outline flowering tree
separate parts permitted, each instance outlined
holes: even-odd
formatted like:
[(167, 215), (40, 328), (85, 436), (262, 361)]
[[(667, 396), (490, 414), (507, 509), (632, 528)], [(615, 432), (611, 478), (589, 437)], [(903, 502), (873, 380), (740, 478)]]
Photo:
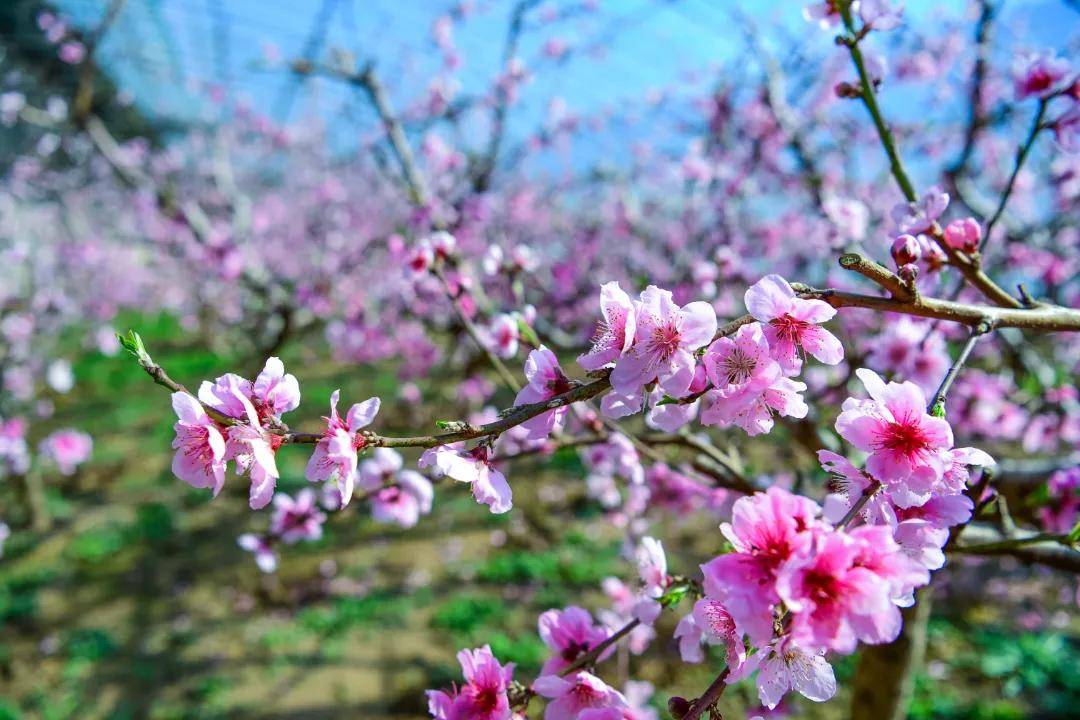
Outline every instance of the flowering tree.
[[(589, 471), (588, 492), (623, 524), (640, 581), (604, 587), (613, 604), (601, 617), (575, 605), (541, 614), (538, 633), (551, 653), (537, 678), (520, 678), (486, 646), (460, 651), (463, 685), (428, 691), (430, 714), (443, 720), (524, 717), (543, 703), (550, 720), (651, 718), (636, 685), (619, 691), (603, 679), (604, 663), (621, 641), (644, 653), (664, 611), (680, 615), (675, 634), (683, 663), (703, 663), (706, 644), (723, 647), (724, 664), (697, 697), (668, 700), (671, 716), (689, 720), (709, 715), (729, 684), (752, 677), (762, 706), (773, 710), (789, 692), (823, 703), (837, 692), (831, 661), (865, 646), (902, 645), (890, 658), (863, 648), (853, 716), (902, 713), (906, 668), (935, 576), (954, 555), (1007, 555), (1076, 572), (1080, 567), (1076, 458), (1060, 452), (1080, 442), (1080, 406), (1074, 385), (1054, 375), (1055, 364), (1075, 373), (1080, 317), (1074, 271), (1076, 228), (1045, 217), (1076, 208), (1075, 172), (1054, 164), (1042, 190), (1021, 181), (1037, 141), (1052, 129), (1057, 153), (1077, 146), (1080, 85), (1068, 63), (1046, 55), (1020, 56), (1011, 71), (1015, 103), (1006, 102), (981, 45), (994, 17), (990, 3), (980, 5), (970, 107), (960, 152), (932, 186), (919, 190), (907, 168), (904, 140), (924, 149), (934, 141), (889, 124), (879, 103), (887, 73), (871, 44), (902, 21), (901, 10), (886, 2), (832, 0), (807, 6), (805, 18), (830, 30), (839, 54), (826, 60), (832, 91), (808, 102), (805, 124), (788, 104), (782, 69), (759, 47), (764, 83), (748, 100), (721, 88), (709, 111), (707, 141), (693, 143), (682, 157), (639, 168), (640, 208), (617, 182), (589, 189), (599, 215), (539, 201), (540, 188), (498, 190), (507, 116), (530, 73), (515, 54), (522, 23), (537, 3), (518, 2), (508, 34), (505, 66), (474, 111), (491, 116), (488, 143), (470, 156), (429, 132), (416, 158), (405, 124), (455, 124), (453, 15), (440, 19), (432, 33), (449, 69), (414, 106), (397, 113), (372, 63), (300, 58), (286, 68), (301, 77), (325, 75), (361, 88), (383, 124), (371, 147), (390, 148), (396, 171), (363, 158), (328, 181), (297, 174), (252, 197), (239, 151), (311, 154), (321, 138), (295, 139), (248, 112), (214, 136), (190, 136), (191, 153), (119, 145), (93, 117), (79, 119), (76, 151), (96, 159), (99, 180), (76, 200), (92, 205), (131, 191), (139, 201), (116, 228), (167, 248), (196, 292), (175, 294), (134, 281), (114, 304), (168, 307), (214, 333), (248, 338), (263, 367), (254, 380), (230, 372), (191, 389), (174, 380), (134, 330), (117, 338), (154, 381), (169, 391), (176, 416), (173, 473), (190, 486), (219, 494), (230, 469), (248, 477), (251, 509), (271, 508), (266, 532), (237, 539), (271, 573), (288, 545), (319, 538), (329, 514), (364, 505), (376, 521), (412, 527), (434, 511), (437, 483), (461, 482), (490, 513), (513, 512), (514, 459), (576, 447)], [(301, 403), (301, 381), (274, 355), (287, 339), (320, 329), (336, 356), (352, 363), (401, 356), (401, 396), (343, 403), (335, 390), (323, 426), (298, 431), (283, 418)], [(485, 363), (514, 400), (463, 419), (438, 420), (436, 433), (401, 436), (378, 431), (382, 405), (416, 399), (416, 385), (441, 360), (431, 335), (460, 334), (461, 394), (494, 395), (473, 361)], [(1006, 440), (1051, 458), (1050, 502), (1032, 529), (986, 523), (991, 508), (1007, 516), (989, 448)], [(715, 555), (674, 573), (645, 516), (650, 506), (723, 511)], [(734, 447), (772, 433), (793, 437), (816, 455), (824, 482), (798, 491), (749, 472)], [(885, 173), (843, 172), (846, 155), (868, 156), (863, 118), (837, 124), (835, 146), (815, 154), (809, 137), (828, 123), (824, 103), (861, 105), (886, 160)], [(994, 127), (992, 99), (1015, 115), (1034, 105), (1032, 120), (1005, 172), (998, 169), (1010, 126)], [(278, 453), (306, 452), (309, 488), (292, 497), (276, 491)], [(69, 431), (46, 439), (41, 449), (66, 473), (89, 454), (88, 439)], [(563, 116), (532, 140), (541, 149), (578, 134), (581, 121)], [(992, 168), (994, 200), (986, 202), (969, 169), (980, 158)], [(906, 77), (932, 76), (917, 61), (936, 47), (900, 53)], [(1037, 377), (1037, 397), (1021, 408), (1014, 377)], [(678, 204), (660, 200), (673, 180), (688, 190)], [(50, 189), (60, 181), (39, 168), (24, 169)], [(543, 47), (550, 60), (569, 52), (552, 37)], [(751, 212), (751, 195), (767, 198), (765, 220)], [(1028, 205), (1024, 220), (1009, 213), (1018, 192)], [(540, 243), (556, 234), (572, 238), (550, 253)], [(15, 110), (49, 127), (68, 120)], [(6, 456), (17, 459), (21, 431), (12, 430)], [(84, 62), (65, 42), (58, 51), (66, 63)], [(24, 192), (51, 212), (38, 183)], [(295, 253), (297, 237), (313, 237), (311, 248)], [(750, 137), (751, 152), (725, 142)], [(398, 451), (423, 451), (413, 465)], [(988, 370), (965, 370), (974, 357)]]

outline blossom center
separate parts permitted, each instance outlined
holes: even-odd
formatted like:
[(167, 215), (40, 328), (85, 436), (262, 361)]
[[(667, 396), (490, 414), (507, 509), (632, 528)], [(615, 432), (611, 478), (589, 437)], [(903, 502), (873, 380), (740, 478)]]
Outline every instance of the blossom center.
[(733, 351), (723, 358), (721, 365), (722, 374), (726, 377), (728, 384), (737, 384), (745, 382), (750, 379), (757, 364), (756, 360), (743, 352), (741, 349), (736, 347)]
[(659, 357), (661, 361), (666, 360), (673, 356), (678, 349), (681, 343), (680, 331), (673, 321), (669, 321), (655, 327), (651, 341), (651, 346), (653, 350)]
[(896, 422), (888, 423), (878, 434), (876, 444), (878, 449), (889, 450), (910, 457), (920, 454), (929, 447), (929, 439), (922, 427), (914, 418), (905, 417)]
[(794, 318), (789, 313), (773, 319), (770, 322), (780, 340), (797, 344), (802, 334), (810, 327), (810, 323)]

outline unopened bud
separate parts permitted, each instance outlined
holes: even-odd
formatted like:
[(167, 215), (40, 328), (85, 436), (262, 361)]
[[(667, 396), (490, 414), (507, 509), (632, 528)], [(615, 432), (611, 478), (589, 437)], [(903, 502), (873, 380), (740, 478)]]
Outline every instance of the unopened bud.
[(944, 238), (949, 247), (969, 254), (973, 254), (978, 251), (982, 235), (982, 229), (979, 223), (973, 218), (969, 217), (949, 223), (944, 230)]
[(834, 92), (838, 97), (843, 98), (855, 99), (861, 97), (861, 89), (856, 85), (845, 81), (837, 84), (834, 88)]
[(904, 264), (899, 269), (899, 275), (905, 284), (912, 286), (914, 285), (919, 274), (919, 270), (917, 266), (913, 264)]
[(900, 267), (917, 262), (921, 256), (921, 249), (918, 240), (913, 236), (909, 234), (904, 234), (897, 237), (894, 241), (891, 250), (892, 257), (897, 266)]

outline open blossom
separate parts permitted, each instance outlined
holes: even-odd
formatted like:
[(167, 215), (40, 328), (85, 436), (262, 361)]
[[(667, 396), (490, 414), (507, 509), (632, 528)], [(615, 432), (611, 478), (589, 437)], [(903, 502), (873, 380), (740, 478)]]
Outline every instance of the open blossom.
[(1057, 471), (1048, 479), (1047, 486), (1049, 501), (1046, 506), (1040, 509), (1040, 518), (1048, 531), (1062, 533), (1069, 532), (1075, 524), (1080, 513), (1080, 466)]
[(486, 331), (487, 343), (490, 349), (500, 357), (505, 359), (514, 357), (518, 352), (520, 332), (517, 319), (511, 314), (502, 313), (495, 316)]
[(1069, 63), (1061, 58), (1038, 54), (1028, 54), (1017, 57), (1013, 66), (1013, 72), (1015, 93), (1018, 100), (1034, 97), (1044, 99), (1061, 89), (1069, 74)]
[(279, 474), (275, 455), (282, 442), (281, 436), (269, 433), (262, 423), (253, 405), (246, 397), (236, 390), (235, 398), (245, 409), (247, 422), (230, 426), (227, 433), (226, 451), (225, 460), (236, 460), (238, 474), (248, 473), (251, 483), (249, 495), (249, 504), (252, 509), (261, 509), (271, 501)]
[[(691, 402), (663, 402), (663, 393), (658, 390), (652, 393), (650, 399), (650, 408), (646, 418), (646, 423), (649, 427), (663, 430), (667, 432), (674, 432), (692, 421), (697, 415), (700, 408), (700, 400), (695, 400)], [(697, 362), (694, 378), (688, 390), (689, 395), (701, 393), (707, 389), (709, 381), (703, 364)]]
[(725, 649), (727, 666), (732, 673), (738, 671), (746, 659), (746, 648), (739, 630), (733, 618), (721, 602), (706, 597), (695, 602), (691, 613), (680, 620), (675, 632), (675, 637), (679, 640), (680, 654), (685, 662), (697, 663), (705, 659), (700, 644), (722, 645)]
[(902, 1), (894, 6), (891, 0), (858, 0), (857, 4), (860, 17), (866, 25), (876, 30), (883, 31), (891, 30), (899, 25), (901, 21), (904, 5)]
[(75, 472), (77, 466), (89, 459), (93, 445), (92, 439), (88, 434), (70, 429), (55, 431), (40, 443), (40, 450), (43, 455), (51, 459), (63, 475), (70, 475)]
[[(573, 386), (562, 370), (556, 357), (550, 350), (542, 345), (530, 353), (525, 364), (524, 371), (528, 384), (519, 391), (514, 401), (514, 405), (520, 405), (545, 401), (569, 391)], [(526, 432), (526, 438), (533, 440), (546, 438), (558, 424), (567, 411), (566, 406), (538, 414), (520, 425)]]
[[(608, 638), (611, 632), (608, 628), (594, 623), (593, 619), (589, 612), (577, 606), (570, 606), (562, 610), (552, 609), (541, 614), (538, 623), (539, 636), (553, 654), (544, 664), (541, 671), (542, 675), (557, 674), (569, 667), (572, 663)], [(614, 647), (609, 647), (600, 656), (600, 660), (606, 658), (614, 651)]]
[[(614, 632), (626, 625), (634, 618), (634, 611), (640, 600), (639, 595), (620, 579), (613, 577), (607, 577), (602, 582), (603, 593), (612, 601), (612, 609), (598, 611), (597, 615), (610, 632)], [(630, 632), (627, 638), (627, 646), (633, 654), (640, 655), (647, 649), (656, 635), (654, 628), (647, 624), (639, 623)]]
[(270, 537), (256, 535), (248, 533), (240, 536), (237, 541), (241, 548), (253, 554), (257, 565), (262, 572), (269, 574), (277, 571), (278, 559), (273, 546), (273, 541)]
[(432, 467), (438, 473), (449, 477), (457, 481), (471, 484), (474, 497), (479, 503), (487, 505), (492, 513), (499, 514), (509, 511), (512, 506), (512, 491), (503, 473), (493, 466), (490, 449), (487, 445), (479, 445), (470, 451), (454, 445), (447, 445), (430, 449), (424, 452), (419, 461), (420, 467)]
[(652, 624), (659, 615), (662, 609), (659, 600), (663, 595), (670, 581), (667, 571), (667, 562), (665, 553), (661, 542), (651, 537), (643, 537), (636, 551), (636, 557), (640, 579), (643, 584), (642, 597), (634, 608), (634, 616), (646, 624)]
[(346, 506), (351, 499), (356, 479), (359, 451), (365, 447), (365, 441), (359, 431), (370, 424), (378, 413), (381, 403), (380, 398), (371, 398), (351, 406), (345, 418), (341, 418), (337, 410), (340, 391), (335, 389), (330, 398), (330, 417), (324, 417), (328, 426), (315, 447), (306, 469), (306, 478), (312, 482), (323, 482), (335, 478), (341, 497), (341, 507)]
[(899, 613), (890, 596), (890, 586), (871, 570), (858, 564), (859, 543), (854, 536), (841, 532), (827, 532), (815, 536), (813, 545), (785, 563), (777, 574), (776, 590), (792, 616), (790, 632), (803, 646), (835, 650), (846, 653), (854, 651), (858, 640), (880, 643), (895, 639), (901, 624)]
[(839, 363), (844, 357), (843, 348), (835, 335), (819, 326), (836, 315), (836, 310), (823, 301), (799, 298), (786, 280), (778, 274), (766, 275), (745, 292), (745, 303), (748, 310), (764, 327), (764, 332), (772, 352), (786, 373), (795, 374), (800, 370), (802, 362), (799, 351), (804, 350), (825, 364), (834, 365)]
[(636, 329), (636, 319), (633, 304), (626, 292), (622, 290), (617, 281), (602, 284), (600, 302), (603, 319), (594, 336), (591, 350), (578, 358), (579, 365), (586, 370), (596, 370), (616, 360), (629, 349), (634, 340)]
[(803, 7), (803, 17), (808, 22), (813, 22), (819, 25), (823, 29), (828, 29), (834, 27), (840, 23), (842, 18), (840, 8), (842, 0), (819, 0), (821, 1), (809, 3)]
[(887, 384), (873, 371), (864, 368), (855, 371), (870, 395), (871, 400), (847, 399), (842, 406), (842, 412), (835, 424), (840, 435), (857, 448), (869, 453), (865, 468), (874, 477), (885, 484), (891, 499), (902, 508), (918, 505), (927, 500), (930, 487), (942, 478), (946, 468), (940, 452), (952, 448), (953, 438), (951, 427), (944, 419), (927, 414), (925, 394), (918, 386), (910, 382)]
[(405, 264), (414, 276), (419, 277), (425, 275), (431, 267), (435, 259), (434, 252), (429, 242), (425, 239), (417, 242), (409, 251), (406, 257)]
[(726, 426), (734, 423), (751, 435), (766, 433), (773, 427), (773, 413), (796, 418), (806, 417), (808, 409), (800, 393), (806, 389), (805, 384), (783, 376), (782, 368), (770, 354), (769, 346), (759, 323), (750, 323), (739, 328), (733, 337), (721, 337), (710, 345), (703, 358), (707, 374), (715, 389), (708, 392), (703, 398), (701, 424)]
[(868, 341), (867, 362), (875, 367), (889, 371), (915, 383), (927, 393), (933, 393), (951, 363), (944, 338), (938, 333), (933, 333), (930, 323), (904, 316), (887, 323), (881, 333)]
[(448, 691), (428, 690), (429, 712), (436, 720), (509, 720), (512, 716), (507, 692), (513, 679), (514, 663), (502, 665), (498, 661), (487, 644), (480, 648), (460, 651), (457, 655), (466, 684)]
[(210, 488), (215, 498), (224, 485), (225, 463), (225, 439), (216, 425), (209, 417), (200, 402), (186, 392), (177, 392), (172, 394), (172, 407), (179, 420), (174, 424), (175, 436), (171, 446), (176, 450), (172, 464), (172, 473), (195, 488)]
[(917, 203), (901, 203), (895, 206), (891, 212), (892, 219), (896, 224), (896, 234), (907, 234), (916, 235), (928, 231), (947, 208), (951, 197), (939, 187), (935, 185), (929, 188)]
[(695, 361), (692, 353), (710, 342), (716, 331), (717, 324), (715, 312), (708, 303), (697, 301), (680, 308), (674, 301), (671, 292), (650, 285), (641, 295), (636, 307), (636, 328), (633, 343), (628, 351), (618, 359), (611, 375), (611, 383), (616, 392), (625, 395), (637, 395), (643, 386), (656, 379), (663, 391), (674, 398), (686, 395), (694, 377)]
[(254, 384), (235, 374), (229, 373), (217, 378), (214, 383), (202, 382), (198, 394), (199, 400), (209, 407), (235, 419), (246, 420), (246, 409), (238, 394), (246, 399), (253, 407), (259, 420), (265, 425), (269, 421), (280, 420), (281, 415), (298, 407), (300, 402), (299, 384), (294, 375), (285, 373), (283, 364), (278, 357), (269, 357)]
[(403, 459), (399, 453), (389, 448), (375, 448), (372, 457), (361, 462), (358, 467), (359, 485), (371, 494), (372, 515), (377, 521), (392, 523), (408, 528), (415, 526), (421, 516), (430, 513), (434, 497), (434, 491), (429, 480), (416, 471), (403, 469)]
[(301, 540), (316, 541), (322, 537), (323, 524), (326, 520), (326, 516), (317, 505), (315, 493), (308, 487), (297, 493), (295, 499), (284, 493), (277, 493), (273, 499), (274, 511), (270, 525), (270, 532), (287, 544), (292, 544)]
[(742, 670), (733, 680), (748, 676), (754, 669), (758, 670), (756, 683), (760, 700), (765, 707), (772, 709), (776, 707), (787, 692), (794, 690), (810, 700), (824, 703), (836, 694), (836, 684), (834, 672), (822, 653), (809, 651), (801, 647), (788, 637), (783, 637), (749, 658)]
[[(847, 458), (827, 450), (818, 450), (817, 455), (822, 468), (831, 475), (826, 487), (829, 492), (823, 503), (823, 516), (828, 522), (837, 523), (848, 513), (874, 483), (874, 479), (864, 471), (855, 467)], [(863, 506), (858, 515), (869, 524), (896, 524), (895, 510), (883, 492), (874, 494)]]
[(544, 720), (576, 720), (589, 717), (597, 718), (595, 714), (587, 715), (588, 711), (612, 708), (622, 709), (627, 706), (626, 699), (616, 690), (591, 673), (580, 671), (564, 677), (553, 674), (544, 674), (533, 683), (534, 691), (550, 700), (545, 711)]
[(784, 563), (796, 555), (809, 551), (814, 541), (815, 532), (824, 527), (817, 519), (818, 507), (813, 501), (774, 486), (765, 492), (742, 498), (734, 503), (731, 523), (721, 524), (721, 533), (733, 544), (734, 552), (718, 556), (702, 566), (705, 595), (722, 603), (741, 629), (758, 642), (772, 637), (772, 606), (780, 600), (776, 590), (777, 575)]

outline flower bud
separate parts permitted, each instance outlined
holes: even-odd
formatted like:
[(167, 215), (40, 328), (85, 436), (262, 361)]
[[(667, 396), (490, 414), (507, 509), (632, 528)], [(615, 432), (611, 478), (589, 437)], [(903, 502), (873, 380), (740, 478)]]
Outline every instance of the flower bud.
[(892, 257), (897, 266), (900, 267), (917, 262), (921, 256), (921, 250), (918, 240), (913, 236), (909, 234), (904, 234), (897, 237), (894, 241), (891, 250)]
[(953, 249), (970, 254), (977, 252), (982, 238), (982, 229), (980, 225), (974, 218), (970, 217), (953, 221), (946, 226), (944, 233), (946, 244)]
[(908, 263), (900, 266), (898, 274), (905, 284), (910, 286), (914, 285), (919, 273), (918, 265)]

